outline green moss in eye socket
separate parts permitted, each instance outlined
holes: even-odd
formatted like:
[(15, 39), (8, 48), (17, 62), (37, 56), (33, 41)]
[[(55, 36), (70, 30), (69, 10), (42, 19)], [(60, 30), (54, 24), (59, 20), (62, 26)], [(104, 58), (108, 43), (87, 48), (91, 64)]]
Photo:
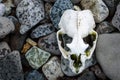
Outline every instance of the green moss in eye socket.
[(90, 47), (88, 47), (85, 52), (86, 56), (88, 57), (90, 54)]
[(93, 41), (97, 40), (96, 39), (96, 33), (94, 31), (91, 35), (92, 42)]
[(77, 58), (76, 54), (73, 54), (70, 56), (72, 60), (77, 60)]

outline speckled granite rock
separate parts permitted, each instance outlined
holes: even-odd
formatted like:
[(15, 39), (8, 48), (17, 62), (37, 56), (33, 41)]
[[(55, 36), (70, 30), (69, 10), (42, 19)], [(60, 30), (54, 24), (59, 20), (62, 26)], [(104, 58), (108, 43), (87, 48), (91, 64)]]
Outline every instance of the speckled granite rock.
[(15, 27), (12, 21), (5, 17), (0, 17), (0, 38), (3, 38), (11, 32), (14, 31)]
[(120, 2), (117, 7), (117, 11), (116, 11), (114, 16), (112, 20), (112, 23), (114, 26), (115, 27), (120, 31)]
[(44, 11), (44, 4), (42, 0), (22, 0), (18, 5), (16, 10), (16, 14), (21, 24), (22, 24), (20, 28), (20, 33), (23, 34), (25, 33), (33, 27), (39, 22), (44, 19), (45, 16)]
[(93, 72), (89, 71), (86, 72), (81, 76), (76, 80), (97, 80)]
[(55, 31), (55, 29), (51, 23), (46, 23), (44, 24), (39, 26), (35, 29), (32, 31), (31, 36), (33, 38), (37, 38), (45, 36)]
[(106, 21), (103, 22), (100, 23), (100, 25), (99, 23), (96, 29), (97, 33), (99, 34), (110, 33), (116, 30), (111, 23), (110, 23)]
[(8, 55), (10, 51), (8, 49), (2, 48), (4, 49), (0, 49), (0, 59), (4, 59), (2, 58), (6, 57), (6, 55)]
[(111, 20), (112, 19), (111, 16), (112, 18), (115, 12), (116, 8), (116, 5), (117, 7), (116, 2), (117, 0), (103, 0), (107, 6), (109, 10), (109, 16), (107, 17)]
[(38, 44), (39, 47), (51, 53), (52, 54), (57, 55), (61, 55), (61, 51), (60, 53), (57, 42), (56, 33), (55, 32), (45, 37), (39, 39)]
[(5, 49), (6, 49), (11, 52), (11, 50), (7, 42), (0, 42), (0, 50)]
[(50, 13), (50, 17), (52, 21), (55, 28), (59, 29), (58, 26), (59, 20), (60, 22), (61, 17), (65, 10), (69, 9), (73, 9), (73, 6), (71, 1), (69, 0), (57, 0), (51, 9)]
[(39, 48), (35, 46), (33, 46), (30, 50), (29, 49), (25, 55), (26, 59), (28, 60), (29, 64), (33, 69), (37, 69), (41, 67), (49, 58), (50, 57), (50, 53), (46, 52), (47, 51), (42, 50)]
[(34, 70), (30, 72), (25, 75), (25, 80), (44, 80), (46, 79), (42, 76), (44, 75), (35, 70)]
[(109, 78), (112, 80), (120, 80), (120, 74), (119, 76), (120, 72), (120, 43), (119, 45), (120, 41), (120, 33), (115, 33), (111, 34), (105, 34), (99, 35), (98, 42), (96, 48), (96, 57), (103, 71), (108, 77)]
[(107, 7), (103, 1), (101, 0), (81, 0), (81, 6), (85, 9), (90, 9), (92, 12), (96, 23), (100, 23), (101, 22), (107, 18), (109, 14), (109, 11)]
[(20, 59), (20, 55), (18, 51), (14, 51), (10, 53), (4, 58), (5, 59), (0, 60), (0, 80), (24, 80), (22, 72), (22, 67)]
[(43, 73), (44, 73), (48, 80), (57, 80), (57, 78), (63, 76), (64, 75), (61, 70), (59, 59), (56, 57), (52, 57), (42, 68)]
[(5, 5), (1, 3), (0, 4), (0, 16), (3, 16), (5, 12)]

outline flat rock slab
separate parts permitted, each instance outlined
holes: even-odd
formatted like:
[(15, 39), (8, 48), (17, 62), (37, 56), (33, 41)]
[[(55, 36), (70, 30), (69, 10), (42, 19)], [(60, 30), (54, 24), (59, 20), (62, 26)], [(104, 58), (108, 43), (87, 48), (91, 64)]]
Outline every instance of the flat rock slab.
[(44, 11), (44, 4), (42, 0), (22, 0), (18, 5), (16, 10), (16, 14), (21, 24), (22, 24), (20, 28), (20, 33), (23, 34), (25, 33), (33, 27), (39, 22), (44, 19), (45, 16)]
[(56, 35), (55, 31), (54, 33), (51, 34), (45, 37), (39, 39), (38, 44), (39, 47), (51, 53), (52, 54), (56, 55), (60, 55), (61, 53), (58, 46)]
[(112, 23), (114, 26), (115, 27), (120, 31), (120, 2), (117, 7), (117, 9), (114, 16), (112, 20)]
[(40, 73), (36, 70), (34, 70), (26, 74), (25, 79), (26, 80), (44, 80), (46, 79), (42, 76), (44, 75)]
[(29, 63), (29, 64), (33, 69), (37, 69), (41, 67), (49, 58), (51, 54), (35, 46), (33, 46), (30, 50), (29, 49), (25, 55), (26, 58)]
[(11, 32), (14, 31), (15, 27), (12, 21), (5, 17), (0, 17), (0, 38), (3, 38)]
[(18, 51), (14, 51), (10, 53), (4, 58), (5, 59), (0, 60), (0, 80), (24, 80), (23, 77), (22, 71), (22, 67), (20, 57), (20, 53)]
[(51, 9), (50, 13), (50, 17), (52, 21), (55, 28), (59, 29), (58, 26), (59, 20), (60, 22), (61, 17), (65, 10), (69, 9), (73, 9), (73, 5), (71, 1), (69, 0), (57, 0), (54, 4), (52, 8)]
[(41, 25), (36, 28), (36, 29), (32, 31), (31, 36), (33, 38), (37, 38), (45, 36), (55, 31), (55, 29), (51, 23), (48, 23)]
[(120, 72), (120, 43), (119, 45), (120, 41), (120, 33), (115, 33), (111, 34), (103, 34), (99, 36), (98, 41), (96, 48), (96, 57), (99, 63), (103, 70), (103, 71), (108, 77), (109, 78), (112, 80), (120, 80), (120, 74), (119, 76)]
[(52, 57), (42, 68), (43, 73), (44, 73), (48, 80), (57, 80), (58, 77), (62, 77), (64, 75), (61, 70), (60, 63), (59, 59), (56, 57)]

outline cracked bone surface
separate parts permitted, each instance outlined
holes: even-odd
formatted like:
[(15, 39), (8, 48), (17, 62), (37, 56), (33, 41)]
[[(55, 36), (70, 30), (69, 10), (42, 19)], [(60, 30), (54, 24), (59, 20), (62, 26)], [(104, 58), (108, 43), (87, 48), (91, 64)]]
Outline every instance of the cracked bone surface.
[(57, 39), (60, 51), (61, 51), (62, 55), (65, 59), (69, 60), (69, 67), (72, 71), (73, 72), (76, 74), (78, 74), (82, 72), (86, 67), (86, 62), (85, 64), (86, 60), (87, 60), (91, 59), (95, 48), (96, 47), (96, 43), (98, 35), (93, 29), (95, 28), (95, 24), (92, 12), (90, 10), (76, 11), (69, 9), (70, 10), (66, 10), (62, 16), (60, 21), (59, 24), (60, 29), (57, 33)]

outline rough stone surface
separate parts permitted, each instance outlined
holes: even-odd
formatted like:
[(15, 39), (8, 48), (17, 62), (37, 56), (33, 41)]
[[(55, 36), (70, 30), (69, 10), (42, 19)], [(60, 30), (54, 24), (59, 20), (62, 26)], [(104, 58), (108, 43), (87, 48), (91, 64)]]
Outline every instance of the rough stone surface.
[(120, 31), (120, 2), (119, 5), (117, 7), (117, 11), (116, 11), (114, 16), (112, 20), (112, 24)]
[(82, 0), (71, 0), (71, 2), (75, 4), (80, 2)]
[(55, 55), (60, 55), (61, 54), (59, 50), (57, 42), (56, 33), (53, 33), (45, 37), (39, 39), (38, 44), (39, 47)]
[(90, 72), (85, 72), (83, 75), (78, 78), (78, 80), (97, 80), (93, 72), (89, 71)]
[(8, 49), (2, 48), (4, 49), (0, 49), (0, 59), (4, 59), (2, 58), (6, 57), (6, 55), (8, 55), (10, 51)]
[(22, 24), (20, 28), (20, 33), (23, 34), (25, 33), (33, 27), (39, 22), (44, 19), (45, 16), (44, 11), (44, 5), (42, 0), (22, 0), (18, 5), (16, 10), (16, 14), (21, 24)]
[(26, 59), (28, 60), (29, 64), (33, 69), (37, 69), (41, 67), (49, 58), (50, 57), (50, 53), (46, 52), (47, 51), (42, 50), (39, 48), (35, 46), (33, 46), (30, 50), (29, 49), (25, 55)]
[(85, 9), (90, 9), (92, 12), (96, 23), (99, 23), (107, 18), (109, 14), (109, 11), (107, 7), (103, 1), (101, 0), (81, 0), (81, 6)]
[(111, 16), (112, 18), (115, 12), (117, 4), (116, 6), (116, 0), (103, 0), (107, 6), (109, 10), (109, 14), (108, 18), (111, 19)]
[(5, 17), (0, 17), (0, 38), (3, 38), (11, 32), (14, 31), (15, 27), (12, 21)]
[(98, 34), (110, 33), (116, 30), (111, 23), (110, 23), (106, 21), (103, 21), (105, 22), (101, 22), (100, 25), (99, 23), (96, 30)]
[(55, 31), (55, 29), (52, 24), (48, 23), (41, 25), (36, 28), (36, 29), (32, 31), (31, 36), (33, 38), (37, 38), (45, 36)]
[(0, 16), (3, 16), (5, 12), (5, 5), (1, 3), (0, 4)]
[(43, 73), (44, 73), (48, 80), (57, 80), (57, 78), (63, 76), (63, 74), (61, 70), (59, 59), (57, 57), (53, 57), (49, 60), (50, 61), (46, 63), (42, 68)]
[(7, 49), (8, 51), (12, 51), (11, 50), (8, 44), (6, 43), (8, 42), (0, 42), (0, 50), (5, 49)]
[(4, 58), (5, 59), (0, 60), (0, 80), (24, 80), (23, 77), (22, 71), (22, 67), (20, 57), (20, 55), (18, 51), (14, 51), (10, 53)]
[(26, 74), (25, 79), (26, 80), (45, 80), (43, 76), (44, 75), (35, 70), (32, 71)]
[(50, 2), (55, 2), (57, 0), (45, 0), (43, 1)]
[(98, 80), (110, 80), (108, 79), (107, 78), (103, 72), (98, 64), (97, 64), (93, 66), (89, 69), (94, 72), (96, 77), (97, 77)]
[(50, 19), (50, 10), (52, 7), (52, 3), (45, 3), (45, 17), (46, 19)]
[(59, 20), (60, 22), (61, 17), (65, 10), (69, 9), (73, 9), (73, 6), (71, 1), (69, 0), (57, 0), (51, 9), (50, 13), (50, 17), (52, 21), (55, 28), (59, 29), (58, 26)]
[(112, 80), (119, 80), (120, 78), (119, 73), (120, 75), (120, 66), (119, 68), (120, 64), (120, 58), (119, 60), (120, 56), (120, 51), (119, 47), (120, 49), (120, 43), (119, 45), (120, 41), (120, 33), (114, 33), (112, 34), (103, 34), (99, 36), (97, 45), (96, 50), (96, 57), (99, 63), (102, 68), (104, 73)]

